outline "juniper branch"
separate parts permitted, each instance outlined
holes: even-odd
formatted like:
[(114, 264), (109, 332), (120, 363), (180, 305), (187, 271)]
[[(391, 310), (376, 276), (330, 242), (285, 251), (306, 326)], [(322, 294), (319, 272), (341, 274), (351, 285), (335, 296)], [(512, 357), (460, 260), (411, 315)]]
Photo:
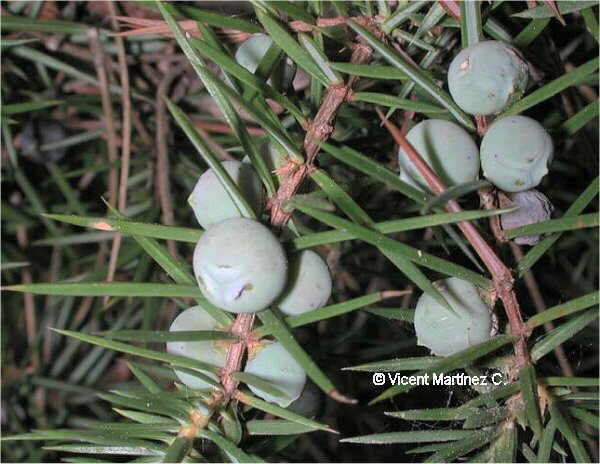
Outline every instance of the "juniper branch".
[[(516, 337), (514, 344), (516, 359), (515, 366), (517, 370), (530, 363), (530, 357), (527, 347), (527, 340), (529, 332), (523, 321), (518, 301), (513, 286), (514, 280), (509, 268), (504, 264), (470, 221), (456, 223), (460, 229), (481, 258), (492, 276), (495, 294), (502, 300), (509, 322), (512, 334)], [(432, 191), (436, 195), (442, 194), (447, 188), (400, 131), (394, 124), (387, 120), (381, 111), (377, 109), (378, 114), (396, 141), (407, 154), (412, 162), (426, 181)], [(450, 212), (459, 212), (463, 210), (455, 200), (451, 200), (446, 203), (446, 209)]]

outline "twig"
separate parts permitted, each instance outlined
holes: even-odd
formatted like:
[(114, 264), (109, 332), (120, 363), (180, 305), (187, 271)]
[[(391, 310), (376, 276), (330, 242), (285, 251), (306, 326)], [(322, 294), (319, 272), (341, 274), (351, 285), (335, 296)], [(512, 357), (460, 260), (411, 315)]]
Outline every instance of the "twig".
[(99, 167), (102, 163), (100, 159), (95, 160), (93, 168), (84, 173), (80, 178), (77, 187), (80, 191), (86, 190), (92, 182), (98, 173), (94, 168)]
[[(349, 22), (352, 21), (365, 27), (371, 28), (380, 17), (362, 16), (346, 17), (348, 16), (340, 16), (329, 18), (320, 17), (316, 19), (316, 27), (331, 27), (341, 25), (345, 25)], [(295, 32), (313, 32), (315, 27), (300, 20), (294, 20), (289, 23), (289, 28)]]
[[(225, 134), (233, 134), (233, 129), (228, 125), (223, 123), (204, 121), (197, 120), (193, 120), (192, 123), (196, 129), (201, 129), (209, 132)], [(264, 136), (266, 133), (262, 128), (254, 127), (250, 126), (246, 128), (250, 136)]]
[(210, 136), (205, 130), (200, 127), (196, 126), (196, 130), (204, 142), (218, 155), (221, 160), (235, 160), (236, 158), (234, 157), (218, 143), (212, 138)]
[[(59, 48), (61, 52), (65, 53), (81, 60), (86, 61), (93, 62), (95, 57), (94, 53), (87, 49), (71, 43), (69, 42), (63, 42)], [(111, 69), (119, 71), (119, 65), (115, 63), (110, 64)], [(44, 37), (44, 34), (39, 36)]]
[(448, 15), (452, 17), (460, 24), (460, 7), (459, 3), (455, 0), (438, 0), (438, 2)]
[(105, 56), (101, 45), (98, 38), (98, 31), (95, 27), (88, 30), (88, 35), (94, 57), (94, 63), (100, 90), (104, 119), (107, 131), (108, 155), (108, 160), (111, 167), (109, 175), (109, 190), (108, 201), (110, 205), (115, 206), (117, 202), (117, 194), (118, 174), (115, 165), (118, 157), (116, 139), (113, 110), (108, 84), (107, 74), (105, 66)]
[[(34, 295), (25, 292), (24, 296), (25, 322), (28, 348), (31, 356), (27, 372), (36, 373), (40, 367), (40, 355), (39, 348), (35, 346), (38, 329)], [(45, 415), (46, 403), (46, 396), (44, 388), (38, 387), (33, 394), (34, 402), (40, 411), (36, 416), (36, 424), (41, 427), (47, 427), (46, 414)], [(26, 225), (19, 225), (16, 230), (16, 234), (18, 245), (22, 250), (26, 250), (29, 246), (29, 242)], [(30, 285), (33, 281), (31, 272), (28, 267), (24, 267), (21, 271), (21, 281), (23, 285)], [(15, 196), (15, 203), (20, 202), (20, 196)]]
[[(129, 177), (130, 165), (131, 139), (131, 104), (129, 76), (125, 51), (123, 40), (121, 37), (116, 37), (120, 82), (123, 90), (122, 97), (122, 135), (121, 166), (119, 184), (118, 209), (122, 212), (125, 211), (127, 199), (127, 182)], [(122, 239), (121, 233), (117, 232), (114, 237), (110, 256), (106, 281), (109, 282), (113, 280), (116, 269), (117, 261)], [(115, 4), (110, 1), (107, 5), (111, 15), (112, 28), (118, 31), (118, 25), (114, 18), (116, 14)], [(104, 303), (106, 304), (109, 298), (105, 296)]]
[(142, 139), (144, 144), (149, 147), (152, 143), (151, 137), (141, 120), (139, 114), (136, 110), (132, 108), (131, 110), (132, 120), (137, 132)]
[[(132, 125), (131, 114), (130, 82), (123, 39), (119, 37), (115, 37), (117, 48), (121, 86), (123, 90), (122, 97), (122, 136), (121, 167), (119, 189), (119, 196), (118, 207), (121, 212), (125, 211), (127, 199), (127, 181), (129, 177), (130, 165), (131, 141), (131, 129)], [(115, 3), (109, 1), (108, 6), (111, 15), (112, 27), (118, 31), (119, 27), (114, 18), (116, 15)]]
[[(156, 127), (156, 141), (157, 159), (156, 174), (158, 195), (163, 217), (163, 223), (167, 225), (175, 225), (172, 199), (170, 189), (170, 184), (167, 140), (168, 122), (165, 99), (169, 88), (174, 79), (182, 72), (183, 67), (176, 67), (163, 76), (156, 93), (156, 107), (155, 111)], [(177, 256), (177, 250), (174, 240), (167, 240), (167, 246), (172, 256)]]
[[(40, 361), (38, 352), (34, 345), (38, 329), (37, 326), (37, 319), (35, 309), (35, 303), (33, 294), (26, 293), (22, 296), (24, 297), (25, 321), (28, 346), (31, 352), (31, 362), (29, 368), (32, 372), (36, 372), (39, 367)], [(29, 241), (26, 227), (22, 225), (18, 225), (16, 232), (17, 240), (20, 248), (24, 250), (28, 247)], [(21, 271), (21, 279), (23, 285), (30, 285), (33, 281), (31, 273), (28, 267), (24, 267)]]
[[(480, 200), (481, 204), (485, 210), (491, 210), (496, 209), (496, 199), (492, 188), (479, 189), (478, 193)], [(491, 216), (489, 220), (490, 228), (494, 236), (499, 243), (503, 243), (507, 241), (505, 234), (501, 227), (500, 222), (500, 218), (497, 214), (493, 216)]]
[(140, 57), (141, 62), (146, 65), (150, 63), (159, 62), (166, 62), (175, 65), (175, 64), (188, 63), (186, 55), (181, 55), (165, 56), (165, 54), (161, 52), (160, 53), (156, 53), (146, 53), (141, 56)]
[[(496, 295), (502, 300), (509, 322), (512, 335), (517, 338), (514, 344), (516, 359), (515, 366), (518, 372), (522, 366), (530, 362), (530, 358), (527, 346), (528, 329), (523, 321), (518, 301), (513, 288), (513, 279), (510, 271), (498, 257), (471, 222), (467, 221), (456, 223), (476, 251), (492, 275)], [(435, 195), (439, 195), (445, 191), (446, 187), (439, 178), (424, 161), (396, 126), (387, 120), (381, 111), (377, 109), (378, 114), (396, 141), (408, 156), (419, 172), (425, 179), (431, 190)], [(459, 212), (463, 210), (455, 200), (451, 200), (446, 203), (446, 209), (450, 212)]]
[[(410, 128), (410, 124), (411, 122), (414, 118), (417, 112), (413, 111), (404, 111), (403, 120), (402, 125), (400, 129), (402, 133), (402, 134), (406, 135), (408, 132)], [(416, 101), (417, 99), (415, 94), (411, 95), (411, 100)], [(394, 156), (393, 159), (397, 160), (397, 156)]]
[(380, 292), (381, 299), (386, 299), (395, 298), (412, 294), (412, 289), (408, 289), (404, 290), (385, 290)]
[(230, 331), (233, 334), (240, 337), (241, 341), (231, 344), (227, 351), (225, 366), (221, 374), (221, 382), (225, 391), (225, 396), (228, 400), (232, 396), (237, 388), (239, 382), (231, 377), (231, 374), (240, 370), (242, 361), (246, 348), (249, 343), (249, 339), (254, 321), (255, 317), (255, 313), (240, 313), (237, 317)]
[[(147, 63), (142, 62), (141, 67), (144, 75), (157, 87), (160, 85), (161, 79), (161, 75), (154, 67)], [(169, 57), (163, 57), (164, 60), (170, 61)]]
[[(586, 84), (577, 85), (577, 88), (588, 103), (594, 102), (594, 101), (598, 100), (598, 94), (594, 88)], [(576, 67), (571, 63), (569, 62), (564, 64), (564, 68), (567, 73), (573, 71)]]
[[(351, 88), (355, 81), (353, 75), (346, 84), (332, 85), (327, 89), (319, 110), (313, 120), (309, 125), (304, 141), (304, 148), (306, 159), (305, 164), (298, 164), (291, 160), (283, 171), (282, 181), (276, 195), (270, 199), (271, 215), (271, 224), (277, 227), (284, 227), (291, 215), (283, 210), (283, 204), (294, 195), (307, 175), (314, 167), (314, 160), (319, 150), (320, 144), (328, 139), (333, 131), (332, 124), (337, 111), (344, 101), (351, 96)], [(371, 48), (364, 44), (355, 44), (350, 63), (359, 64), (367, 62), (370, 58), (373, 52)]]
[[(134, 18), (126, 16), (116, 16), (114, 18), (132, 27), (133, 29), (118, 34), (119, 37), (130, 36), (151, 35), (158, 34), (172, 36), (172, 31), (164, 20), (156, 20), (141, 18)], [(229, 42), (234, 43), (240, 43), (252, 36), (249, 33), (227, 28), (216, 28), (217, 34)], [(197, 37), (201, 35), (197, 26), (197, 21), (193, 20), (183, 20), (178, 22), (179, 25), (185, 32)]]
[(409, 284), (406, 290), (407, 292), (403, 297), (401, 301), (401, 306), (407, 308), (405, 307), (409, 307), (412, 300), (414, 296), (413, 289), (414, 289), (414, 285), (413, 284)]

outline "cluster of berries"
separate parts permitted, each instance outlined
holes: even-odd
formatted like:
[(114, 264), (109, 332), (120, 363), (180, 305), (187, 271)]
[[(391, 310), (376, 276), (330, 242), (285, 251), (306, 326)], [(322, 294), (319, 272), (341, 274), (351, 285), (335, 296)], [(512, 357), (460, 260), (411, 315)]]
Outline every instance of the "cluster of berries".
[[(438, 119), (429, 119), (416, 124), (405, 137), (447, 186), (458, 185), (478, 179), (481, 169), (484, 177), (498, 189), (505, 200), (502, 206), (518, 205), (518, 210), (501, 215), (500, 220), (503, 230), (548, 220), (553, 210), (552, 204), (544, 195), (535, 189), (548, 172), (548, 166), (553, 156), (553, 144), (550, 136), (540, 123), (531, 118), (519, 115), (497, 118), (483, 136), (479, 147), (468, 133), (454, 122)], [(483, 41), (462, 50), (452, 61), (448, 73), (448, 86), (453, 99), (460, 108), (473, 115), (489, 116), (498, 114), (522, 97), (526, 89), (529, 77), (528, 66), (518, 50), (512, 46), (499, 41)], [(414, 322), (419, 344), (428, 347), (436, 355), (447, 356), (490, 338), (493, 324), (491, 310), (474, 284), (455, 278), (435, 282), (455, 313), (450, 312), (427, 294), (421, 295), (416, 308)], [(428, 185), (404, 150), (400, 149), (398, 155), (401, 179), (420, 190), (429, 191)], [(535, 245), (540, 239), (539, 235), (516, 237), (516, 244)]]
[[(234, 313), (254, 313), (274, 306), (284, 315), (293, 316), (317, 309), (325, 305), (332, 293), (332, 279), (326, 262), (314, 251), (306, 250), (293, 254), (289, 259), (281, 243), (270, 229), (257, 220), (242, 217), (237, 205), (212, 169), (208, 169), (199, 178), (188, 200), (199, 223), (205, 230), (195, 248), (193, 258), (194, 273), (199, 286), (207, 300), (222, 309)], [(275, 396), (253, 385), (249, 385), (250, 389), (261, 398), (287, 407), (302, 401), (303, 395), (316, 396), (303, 369), (280, 343), (263, 340), (256, 348), (251, 350), (244, 371), (271, 383), (284, 396)], [(259, 218), (264, 200), (262, 185), (252, 166), (247, 162), (225, 161), (220, 163)], [(204, 362), (220, 368), (224, 366), (228, 343), (221, 341), (199, 341), (195, 342), (171, 342), (167, 344), (167, 351)], [(220, 330), (218, 324), (199, 305), (183, 311), (173, 322), (169, 330)], [(195, 374), (176, 371), (178, 378), (187, 386), (198, 389), (209, 388), (217, 376), (205, 379)]]
[[(188, 200), (199, 223), (205, 230), (195, 248), (193, 258), (194, 273), (199, 286), (207, 300), (222, 309), (234, 313), (254, 313), (272, 306), (286, 316), (294, 316), (323, 307), (330, 297), (332, 290), (332, 278), (326, 262), (314, 251), (306, 250), (288, 256), (279, 240), (270, 229), (257, 220), (242, 217), (237, 205), (212, 169), (208, 169), (199, 178)], [(303, 369), (280, 343), (263, 340), (250, 350), (244, 371), (268, 382), (283, 395), (274, 395), (256, 386), (249, 384), (251, 390), (266, 401), (271, 401), (305, 415), (315, 415), (321, 398), (318, 390), (307, 378)], [(250, 163), (236, 161), (223, 161), (221, 165), (236, 185), (257, 216), (261, 217), (264, 198), (261, 182)], [(167, 343), (167, 352), (198, 360), (219, 368), (223, 368), (229, 341), (178, 342)], [(170, 330), (224, 330), (199, 305), (181, 312), (171, 325)], [(176, 376), (188, 387), (198, 389), (210, 388), (218, 380), (215, 375), (207, 374), (202, 375), (176, 370)]]

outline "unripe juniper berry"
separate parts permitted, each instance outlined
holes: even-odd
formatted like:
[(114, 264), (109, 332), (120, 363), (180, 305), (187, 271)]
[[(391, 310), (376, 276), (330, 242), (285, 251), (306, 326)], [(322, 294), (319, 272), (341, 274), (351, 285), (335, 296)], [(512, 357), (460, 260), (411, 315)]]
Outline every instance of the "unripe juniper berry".
[[(208, 169), (201, 175), (188, 199), (188, 203), (192, 208), (199, 223), (205, 229), (228, 218), (242, 217), (236, 205), (212, 169)], [(222, 162), (222, 166), (239, 188), (242, 194), (249, 202), (255, 213), (259, 213), (262, 207), (263, 197), (262, 185), (252, 166), (247, 163), (243, 163), (233, 160)]]
[(486, 115), (497, 114), (522, 97), (527, 85), (529, 73), (527, 64), (516, 48), (500, 41), (483, 41), (464, 49), (457, 54), (450, 66), (448, 73), (448, 84), (450, 92), (455, 102), (465, 111), (474, 115)]
[(228, 219), (210, 227), (200, 238), (194, 251), (193, 262), (194, 272), (201, 290), (206, 298), (215, 305), (227, 311), (236, 313), (261, 311), (266, 308), (280, 296), (287, 280), (287, 260), (282, 246), (268, 228), (255, 220), (244, 218)]
[(488, 340), (491, 336), (492, 318), (490, 309), (475, 286), (467, 281), (453, 277), (434, 283), (454, 311), (453, 313), (443, 306), (428, 294), (422, 294), (418, 301), (414, 316), (414, 324), (417, 336), (417, 343), (430, 349), (432, 353), (438, 356), (448, 356), (474, 345)]
[[(216, 341), (211, 340), (190, 342), (172, 341), (167, 343), (167, 352), (211, 364), (220, 368), (224, 366), (226, 350), (225, 347), (219, 347)], [(218, 324), (204, 309), (199, 306), (195, 306), (182, 311), (173, 321), (169, 329), (171, 332), (180, 331), (200, 330), (207, 331), (219, 330)], [(183, 372), (176, 369), (175, 373), (181, 382), (187, 386), (194, 389), (203, 389), (210, 388), (211, 384), (194, 375)], [(204, 370), (202, 374), (206, 375), (217, 382), (219, 381), (217, 376)]]
[[(479, 152), (477, 146), (468, 133), (459, 126), (450, 121), (431, 119), (420, 122), (409, 131), (406, 138), (429, 166), (441, 179), (448, 186), (457, 185), (477, 179), (480, 167)], [(404, 151), (400, 149), (398, 153), (398, 158), (400, 169), (400, 179), (422, 190), (429, 191), (428, 184)]]
[(289, 278), (286, 288), (277, 303), (278, 308), (286, 315), (297, 315), (320, 308), (325, 305), (331, 294), (332, 288), (332, 281), (330, 272), (326, 263), (318, 254), (311, 250), (304, 250), (294, 255), (290, 261)]
[(257, 387), (249, 384), (249, 388), (258, 396), (267, 401), (276, 403), (282, 407), (287, 407), (300, 396), (306, 383), (306, 375), (303, 369), (300, 365), (287, 351), (280, 343), (269, 343), (260, 350), (254, 357), (247, 362), (244, 372), (254, 375), (269, 382), (280, 391), (285, 394), (285, 397), (277, 397), (263, 391)]
[(530, 189), (536, 187), (548, 172), (548, 166), (553, 157), (553, 144), (550, 136), (540, 123), (528, 117), (522, 116), (509, 116), (496, 121), (491, 126), (486, 133), (481, 144), (481, 160), (484, 176), (497, 187), (508, 192), (516, 192)]

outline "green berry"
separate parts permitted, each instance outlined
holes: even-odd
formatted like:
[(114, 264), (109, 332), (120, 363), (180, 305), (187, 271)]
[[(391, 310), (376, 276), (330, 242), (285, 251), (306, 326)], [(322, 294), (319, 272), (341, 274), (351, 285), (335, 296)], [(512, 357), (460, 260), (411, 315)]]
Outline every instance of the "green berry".
[(316, 384), (309, 380), (308, 379), (302, 392), (298, 398), (288, 406), (288, 409), (296, 413), (309, 418), (316, 418), (323, 409), (324, 401), (324, 394)]
[[(211, 364), (217, 367), (222, 368), (225, 364), (226, 351), (223, 347), (219, 348), (212, 339), (204, 341), (185, 342), (177, 341), (167, 342), (167, 352), (171, 354), (177, 355)], [(183, 311), (174, 319), (169, 329), (169, 332), (197, 330), (210, 331), (219, 330), (217, 323), (204, 309), (199, 306), (194, 306)], [(193, 375), (179, 371), (175, 368), (175, 373), (181, 382), (190, 388), (197, 389), (204, 389), (209, 388), (212, 386), (200, 378)], [(201, 373), (211, 378), (217, 382), (219, 381), (218, 377), (210, 372), (202, 371)]]
[[(264, 143), (261, 147), (260, 152), (259, 152), (265, 162), (268, 170), (272, 173), (286, 165), (287, 161), (286, 157), (284, 154), (283, 147), (280, 151), (273, 143)], [(245, 155), (241, 162), (252, 164), (248, 155)]]
[(286, 396), (285, 397), (275, 396), (263, 391), (255, 386), (249, 385), (250, 390), (266, 401), (277, 403), (280, 407), (287, 407), (300, 396), (306, 383), (306, 374), (300, 365), (287, 351), (280, 343), (269, 343), (258, 352), (255, 357), (247, 362), (244, 372), (251, 374), (271, 383), (277, 389)]
[[(255, 73), (262, 59), (274, 42), (267, 34), (254, 34), (252, 37), (242, 43), (235, 52), (235, 60), (250, 72)], [(288, 63), (283, 63), (279, 65), (274, 74), (277, 88), (286, 88), (290, 86), (294, 77), (296, 69), (292, 62)], [(270, 84), (273, 79), (269, 79)]]
[(311, 250), (305, 250), (294, 255), (290, 261), (290, 266), (288, 282), (286, 288), (277, 303), (277, 305), (284, 314), (292, 316), (297, 315), (320, 308), (325, 305), (331, 294), (332, 290), (332, 281), (328, 266), (325, 262), (318, 254)]
[(548, 165), (551, 161), (553, 156), (553, 144), (550, 136), (540, 123), (528, 117), (522, 116), (509, 116), (494, 122), (488, 130), (481, 143), (481, 160), (484, 176), (499, 189), (510, 192), (515, 192), (531, 189), (537, 186), (548, 171)]
[(255, 34), (239, 46), (235, 53), (235, 60), (242, 66), (252, 73), (256, 71), (260, 62), (270, 47), (273, 43), (272, 39), (267, 34)]
[[(205, 229), (214, 224), (230, 218), (241, 217), (241, 213), (213, 170), (209, 169), (201, 175), (188, 199), (188, 203), (192, 208), (199, 223)], [(260, 212), (263, 200), (263, 194), (262, 185), (252, 166), (249, 164), (231, 160), (221, 162), (222, 166), (239, 188), (242, 194), (249, 202), (256, 213)]]
[(528, 66), (517, 49), (505, 43), (498, 41), (483, 41), (464, 49), (458, 53), (451, 63), (448, 73), (448, 84), (450, 92), (455, 102), (466, 112), (475, 115), (486, 115), (497, 114), (519, 99), (525, 92), (528, 80)]
[(453, 313), (443, 306), (428, 294), (424, 294), (419, 298), (414, 315), (414, 324), (417, 337), (417, 343), (430, 349), (435, 356), (448, 356), (491, 338), (492, 318), (490, 309), (480, 295), (477, 288), (469, 282), (456, 278), (449, 278), (444, 280), (436, 282), (435, 285), (455, 312)]
[(211, 226), (201, 237), (194, 251), (193, 262), (194, 272), (200, 288), (206, 298), (215, 305), (227, 311), (237, 313), (260, 311), (268, 307), (280, 296), (287, 280), (287, 260), (281, 244), (268, 228), (257, 221), (245, 218), (232, 218)]
[[(448, 186), (458, 185), (477, 179), (480, 165), (478, 148), (468, 133), (458, 125), (444, 120), (431, 119), (420, 122), (409, 131), (406, 138), (429, 166), (441, 179)], [(400, 170), (400, 179), (422, 190), (430, 191), (427, 183), (403, 149), (399, 149), (398, 158)]]

